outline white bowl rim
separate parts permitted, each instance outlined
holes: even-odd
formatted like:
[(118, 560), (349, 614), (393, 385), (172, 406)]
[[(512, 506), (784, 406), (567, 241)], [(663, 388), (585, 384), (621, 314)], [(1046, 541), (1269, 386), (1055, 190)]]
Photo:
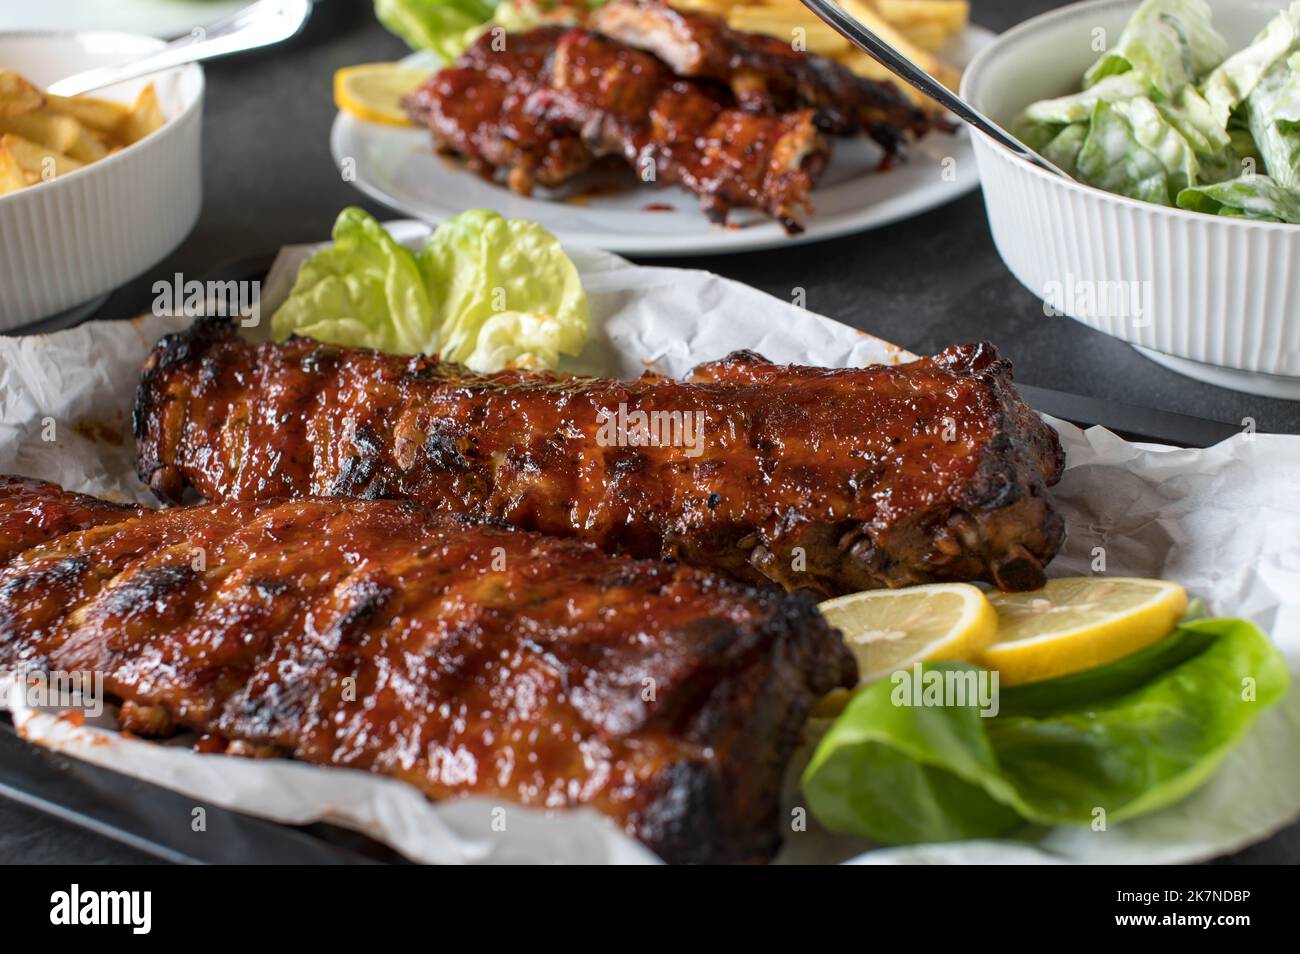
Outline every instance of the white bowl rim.
[[(1268, 222), (1233, 216), (1219, 216), (1140, 200), (1114, 193), (1071, 179), (1066, 179), (1042, 169), (999, 144), (980, 131), (972, 128), (973, 133), (1026, 173), (1054, 183), (1058, 187), (1094, 195), (1102, 201), (1110, 201), (1133, 208), (1150, 215), (1205, 222), (1214, 221), (1226, 228), (1253, 231), (1270, 231), (1300, 236), (1300, 225), (1282, 222)], [(960, 84), (960, 95), (978, 109), (979, 105), (971, 94), (985, 66), (999, 54), (1043, 29), (1058, 22), (1102, 9), (1136, 6), (1141, 0), (1083, 0), (1038, 15), (1022, 22), (997, 36), (975, 54), (964, 70)]]
[[(159, 71), (156, 75), (174, 72), (194, 77), (197, 83), (194, 96), (175, 117), (168, 119), (161, 128), (113, 154), (52, 179), (39, 182), (0, 196), (0, 208), (11, 200), (18, 200), (38, 194), (38, 190), (51, 191), (67, 181), (86, 173), (103, 170), (147, 144), (163, 138), (184, 119), (202, 108), (205, 90), (205, 78), (201, 66), (196, 62)], [(35, 30), (31, 31), (0, 31), (0, 43), (9, 40), (64, 40), (79, 41), (85, 39), (112, 41), (144, 41), (144, 45), (161, 50), (167, 42), (148, 35), (113, 31)]]

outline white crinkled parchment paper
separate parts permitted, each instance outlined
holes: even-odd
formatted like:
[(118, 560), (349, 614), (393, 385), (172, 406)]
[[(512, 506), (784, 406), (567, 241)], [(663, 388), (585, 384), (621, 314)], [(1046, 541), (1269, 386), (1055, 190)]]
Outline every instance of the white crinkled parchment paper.
[[(1300, 437), (1242, 434), (1209, 450), (1179, 450), (1130, 444), (1106, 431), (1055, 422), (1067, 451), (1067, 472), (1053, 494), (1066, 520), (1069, 539), (1050, 569), (1052, 576), (1088, 573), (1094, 546), (1106, 547), (1108, 573), (1175, 578), (1218, 613), (1250, 617), (1271, 633), (1300, 677)], [(648, 862), (654, 857), (595, 812), (543, 813), (475, 798), (432, 804), (410, 785), (352, 770), (193, 753), (182, 744), (159, 744), (121, 737), (108, 719), (85, 722), (26, 707), (15, 691), (6, 694), (17, 728), (28, 740), (219, 805), (288, 823), (326, 821), (365, 832), (417, 860), (431, 862)], [(569, 369), (631, 377), (647, 368), (679, 377), (696, 364), (744, 347), (779, 361), (840, 367), (909, 359), (905, 351), (737, 283), (699, 271), (636, 267), (603, 252), (573, 251), (592, 305), (593, 341)], [(1014, 840), (878, 849), (817, 830), (789, 833), (780, 859), (796, 861), (928, 862), (1169, 862), (1204, 858), (1258, 840), (1300, 816), (1300, 691), (1293, 691), (1279, 707), (1265, 715), (1207, 785), (1174, 808), (1101, 831), (1060, 828)], [(52, 480), (70, 489), (115, 499), (154, 503), (134, 475), (130, 412), (141, 362), (160, 335), (183, 327), (183, 320), (148, 316), (129, 322), (101, 322), (46, 336), (0, 339), (0, 472)], [(310, 247), (283, 251), (262, 290), (263, 330)], [(389, 227), (404, 240), (419, 241), (425, 227), (401, 222)]]

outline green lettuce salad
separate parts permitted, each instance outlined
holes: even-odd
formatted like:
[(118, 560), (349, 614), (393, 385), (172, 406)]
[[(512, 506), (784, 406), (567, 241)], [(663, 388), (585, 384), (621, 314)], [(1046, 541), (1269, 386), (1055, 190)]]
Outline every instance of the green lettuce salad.
[(554, 237), (537, 223), (507, 219), (487, 210), (468, 210), (441, 224), (421, 249), (413, 252), (394, 240), (373, 217), (358, 208), (348, 208), (338, 216), (332, 234), (334, 242), (301, 265), (292, 293), (272, 317), (272, 333), (277, 341), (294, 334), (338, 345), (371, 348), (400, 354), (429, 353), (485, 373), (516, 365), (555, 367), (561, 355), (577, 355), (586, 341), (589, 323), (587, 300), (576, 268)]
[(494, 26), (499, 26), (510, 32), (520, 32), (546, 23), (573, 22), (574, 18), (570, 12), (575, 6), (592, 7), (603, 0), (459, 0), (375, 0), (375, 11), (380, 22), (414, 49), (432, 51), (445, 61), (453, 60), (483, 33)]
[(1300, 224), (1300, 1), (1276, 15), (1247, 47), (1228, 57), (1225, 41), (1215, 30), (1205, 0), (1146, 0), (1136, 11), (1114, 46), (1085, 72), (1081, 92), (1030, 104), (1017, 124), (1019, 137), (1079, 181), (1122, 195), (1209, 214)]
[[(891, 844), (996, 837), (1023, 826), (1115, 823), (1174, 804), (1205, 782), (1260, 714), (1283, 697), (1290, 681), (1284, 660), (1266, 636), (1250, 622), (1237, 619), (1205, 619), (1195, 607), (1172, 634), (1153, 646), (1099, 668), (1046, 681), (1002, 689), (997, 714), (985, 718), (975, 700), (969, 705), (896, 705), (894, 679), (877, 682), (859, 691), (821, 740), (801, 780), (809, 809), (826, 828)], [(932, 663), (922, 671), (965, 672), (976, 667), (954, 663)]]

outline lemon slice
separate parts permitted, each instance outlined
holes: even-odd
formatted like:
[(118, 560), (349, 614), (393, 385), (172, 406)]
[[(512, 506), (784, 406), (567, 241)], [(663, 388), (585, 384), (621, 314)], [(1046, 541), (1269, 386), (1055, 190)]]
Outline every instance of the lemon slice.
[(397, 125), (413, 125), (401, 104), (401, 98), (416, 88), (428, 78), (428, 70), (415, 69), (394, 63), (373, 63), (357, 65), (340, 69), (334, 74), (334, 95), (336, 106), (360, 119)]
[(1159, 580), (1121, 577), (1077, 577), (1050, 580), (1043, 589), (1020, 593), (991, 593), (989, 598), (998, 615), (997, 639), (981, 651), (975, 661), (999, 672), (1002, 686), (1044, 680), (1100, 666), (1142, 649), (1169, 634), (1186, 609), (1188, 596), (1179, 584)]
[(916, 586), (902, 589), (865, 591), (823, 602), (819, 608), (830, 623), (840, 629), (859, 666), (860, 684), (869, 683), (925, 660), (970, 660), (996, 637), (997, 616), (985, 595), (975, 585), (955, 583)]

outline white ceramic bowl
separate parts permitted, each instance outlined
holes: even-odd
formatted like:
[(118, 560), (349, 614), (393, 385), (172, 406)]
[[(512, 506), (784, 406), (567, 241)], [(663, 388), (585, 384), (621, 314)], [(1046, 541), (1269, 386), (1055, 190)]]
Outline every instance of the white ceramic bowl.
[[(1116, 196), (1042, 171), (975, 133), (975, 151), (992, 233), (999, 253), (1013, 274), (1053, 310), (1132, 343), (1153, 359), (1199, 379), (1255, 393), (1300, 399), (1300, 227), (1199, 214)], [(1003, 34), (977, 54), (964, 74), (960, 93), (975, 106), (1008, 129), (1030, 102), (1078, 90), (1084, 70), (1098, 57), (1093, 41), (1101, 29), (1107, 45), (1115, 43), (1138, 0), (1089, 0), (1036, 17)], [(1284, 0), (1209, 0), (1215, 24), (1233, 52), (1245, 45), (1284, 4)]]
[[(155, 81), (166, 124), (151, 135), (116, 154), (58, 178), (0, 196), (0, 330), (10, 330), (55, 315), (105, 293), (145, 271), (180, 244), (196, 222), (201, 202), (200, 141), (203, 77), (200, 67), (192, 65), (98, 91), (95, 95), (130, 103), (146, 82)], [(156, 50), (163, 42), (149, 37), (112, 33), (0, 33), (0, 67), (15, 69), (42, 87), (66, 76), (99, 66), (121, 62)]]

